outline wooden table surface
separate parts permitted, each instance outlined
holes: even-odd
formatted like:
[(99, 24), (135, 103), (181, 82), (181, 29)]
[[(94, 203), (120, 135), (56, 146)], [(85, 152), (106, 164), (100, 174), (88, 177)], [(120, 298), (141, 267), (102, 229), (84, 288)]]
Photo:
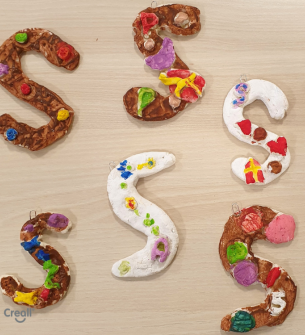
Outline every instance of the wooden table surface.
[[(24, 310), (5, 296), (0, 297), (0, 334), (50, 334), (169, 335), (222, 334), (220, 323), (222, 317), (238, 308), (264, 301), (265, 291), (258, 285), (246, 288), (240, 286), (223, 270), (218, 253), (218, 245), (224, 225), (231, 214), (231, 204), (238, 201), (242, 207), (261, 204), (294, 216), (297, 227), (294, 241), (279, 246), (260, 241), (254, 244), (253, 252), (285, 268), (299, 287), (295, 307), (283, 325), (255, 330), (253, 334), (303, 334), (305, 325), (304, 309), (305, 265), (304, 254), (305, 224), (303, 216), (305, 188), (305, 138), (304, 134), (305, 72), (305, 3), (301, 0), (252, 1), (246, 0), (186, 0), (177, 2), (197, 6), (201, 10), (202, 30), (197, 36), (173, 38), (176, 51), (189, 67), (206, 78), (207, 86), (202, 99), (171, 120), (151, 123), (138, 122), (126, 113), (122, 101), (123, 94), (132, 86), (150, 86), (165, 95), (167, 88), (159, 83), (157, 73), (144, 66), (142, 55), (134, 45), (131, 25), (138, 12), (150, 6), (150, 2), (135, 0), (13, 1), (1, 0), (0, 43), (22, 28), (43, 27), (57, 34), (77, 49), (82, 57), (79, 67), (72, 73), (49, 64), (40, 54), (28, 53), (22, 59), (23, 69), (29, 77), (59, 94), (76, 112), (75, 120), (68, 136), (44, 150), (33, 152), (11, 145), (0, 138), (1, 191), (0, 196), (1, 212), (0, 275), (13, 274), (30, 287), (41, 286), (46, 274), (20, 246), (19, 231), (28, 218), (30, 210), (58, 212), (68, 216), (75, 224), (68, 235), (45, 234), (44, 239), (58, 250), (70, 266), (72, 281), (67, 297), (56, 305), (35, 313), (20, 325), (13, 318), (4, 316), (3, 310)], [(118, 279), (111, 274), (111, 267), (114, 262), (142, 248), (146, 242), (145, 237), (115, 217), (109, 202), (106, 187), (110, 161), (118, 161), (137, 153), (154, 150), (167, 151), (176, 154), (176, 166), (137, 183), (139, 192), (167, 212), (176, 225), (181, 242), (173, 264), (160, 274), (143, 279), (129, 280)], [(262, 162), (269, 155), (262, 148), (252, 147), (235, 139), (228, 131), (222, 119), (223, 99), (244, 72), (249, 79), (264, 79), (275, 83), (286, 93), (290, 105), (287, 115), (281, 122), (271, 119), (264, 104), (256, 101), (245, 109), (245, 116), (269, 130), (287, 138), (292, 156), (290, 169), (274, 182), (264, 187), (248, 187), (232, 174), (229, 166), (235, 157), (252, 155)], [(49, 118), (0, 88), (1, 111), (35, 127), (46, 124)]]

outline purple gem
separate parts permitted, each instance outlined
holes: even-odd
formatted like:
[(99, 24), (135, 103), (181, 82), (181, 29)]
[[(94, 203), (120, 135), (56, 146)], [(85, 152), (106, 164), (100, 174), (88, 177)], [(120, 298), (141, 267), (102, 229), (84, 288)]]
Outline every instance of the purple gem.
[(8, 74), (9, 68), (9, 66), (2, 63), (0, 63), (0, 76), (2, 76), (6, 74)]
[(67, 227), (69, 223), (69, 219), (63, 215), (62, 214), (58, 214), (54, 213), (49, 218), (47, 223), (50, 227), (57, 228), (65, 228)]
[(157, 54), (147, 57), (145, 60), (146, 65), (147, 65), (153, 69), (160, 70), (160, 71), (164, 69), (168, 68), (172, 65), (175, 60), (175, 53), (174, 49), (173, 42), (172, 40), (166, 37), (165, 37), (163, 41), (162, 46), (160, 50)]
[[(169, 251), (169, 247), (167, 239), (163, 238), (160, 238), (156, 241), (155, 242), (151, 252), (151, 260), (156, 260), (158, 255), (160, 257), (159, 261), (164, 263), (170, 253)], [(158, 247), (159, 244), (163, 244), (164, 248), (164, 252), (163, 250), (159, 250)]]
[(29, 232), (33, 232), (34, 230), (34, 226), (31, 224), (29, 224), (23, 229)]
[(234, 277), (237, 281), (240, 284), (247, 287), (248, 286), (256, 282), (257, 280), (258, 271), (257, 266), (253, 263), (249, 261), (244, 260), (244, 261), (239, 262), (234, 269)]

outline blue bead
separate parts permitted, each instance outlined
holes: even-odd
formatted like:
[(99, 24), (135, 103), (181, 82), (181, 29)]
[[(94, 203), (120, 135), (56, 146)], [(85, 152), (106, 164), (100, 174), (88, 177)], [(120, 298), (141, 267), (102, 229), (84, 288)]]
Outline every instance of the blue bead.
[(119, 166), (121, 167), (117, 168), (118, 171), (125, 171), (126, 168), (122, 167), (124, 166)]
[(39, 260), (46, 261), (50, 260), (50, 255), (46, 253), (42, 250), (40, 249), (36, 254), (36, 256)]
[(122, 173), (121, 176), (123, 178), (126, 180), (127, 179), (132, 175), (134, 174), (128, 171), (126, 171)]
[(38, 235), (34, 237), (31, 241), (27, 242), (22, 242), (21, 245), (24, 249), (30, 253), (33, 253), (38, 245), (39, 247), (41, 243), (41, 242), (38, 241), (38, 237), (39, 237)]
[(6, 135), (6, 136), (9, 141), (11, 141), (15, 140), (18, 134), (18, 132), (13, 128), (9, 128), (8, 130), (7, 128)]
[(119, 164), (122, 166), (126, 166), (127, 164), (127, 160), (125, 160)]

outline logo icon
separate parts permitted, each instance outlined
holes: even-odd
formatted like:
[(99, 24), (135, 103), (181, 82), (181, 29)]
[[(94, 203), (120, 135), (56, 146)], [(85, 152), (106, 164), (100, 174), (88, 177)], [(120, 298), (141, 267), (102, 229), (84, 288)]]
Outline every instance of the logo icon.
[(16, 319), (14, 320), (18, 323), (22, 323), (25, 322), (27, 317), (31, 317), (32, 315), (32, 309), (30, 308), (25, 309), (27, 310), (17, 311), (11, 310), (8, 308), (4, 310), (4, 316), (7, 317), (11, 317)]

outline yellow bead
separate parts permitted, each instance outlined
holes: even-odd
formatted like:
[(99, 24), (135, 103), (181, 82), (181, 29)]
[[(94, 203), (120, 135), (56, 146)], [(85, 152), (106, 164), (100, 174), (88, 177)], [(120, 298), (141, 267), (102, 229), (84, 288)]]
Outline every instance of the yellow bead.
[(58, 121), (62, 121), (66, 120), (69, 116), (69, 111), (65, 109), (62, 109), (58, 111), (57, 119)]
[(37, 291), (34, 291), (30, 293), (25, 293), (17, 291), (16, 290), (17, 297), (14, 298), (14, 301), (17, 302), (25, 303), (29, 305), (35, 305), (36, 302), (38, 298), (37, 297)]

